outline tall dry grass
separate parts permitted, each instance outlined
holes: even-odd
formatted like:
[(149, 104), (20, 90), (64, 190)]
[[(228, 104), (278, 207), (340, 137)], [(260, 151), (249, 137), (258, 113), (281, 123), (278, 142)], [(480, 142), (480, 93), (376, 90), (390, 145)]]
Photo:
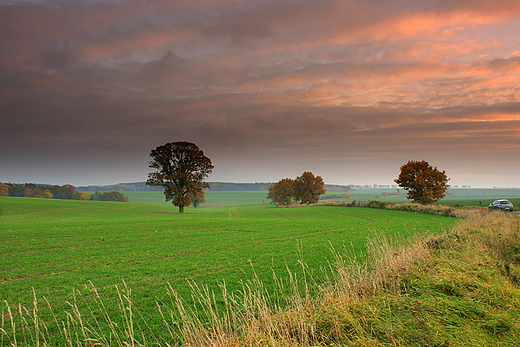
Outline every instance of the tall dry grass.
[[(286, 347), (342, 345), (365, 346), (385, 345), (376, 337), (369, 322), (377, 313), (367, 308), (367, 302), (386, 296), (407, 296), (411, 290), (410, 276), (421, 276), (420, 271), (427, 271), (429, 260), (437, 250), (457, 250), (464, 242), (467, 249), (479, 251), (485, 248), (497, 257), (512, 262), (520, 253), (518, 217), (506, 214), (496, 214), (485, 212), (466, 213), (466, 218), (453, 229), (445, 234), (418, 237), (406, 243), (379, 235), (368, 243), (368, 258), (362, 261), (337, 253), (335, 267), (336, 278), (326, 285), (321, 287), (317, 295), (310, 295), (311, 290), (303, 292), (294, 286), (286, 306), (274, 304), (268, 300), (267, 295), (260, 287), (246, 286), (240, 295), (229, 300), (225, 318), (226, 324), (213, 324), (221, 329), (217, 331), (205, 329), (197, 322), (196, 335), (186, 331), (183, 335), (197, 337), (186, 340), (186, 346), (282, 346)], [(399, 336), (386, 336), (386, 341), (395, 339), (395, 345), (399, 345)], [(185, 321), (190, 322), (190, 316), (185, 316)]]
[(418, 261), (424, 261), (430, 256), (430, 250), (428, 246), (428, 240), (435, 236), (418, 236), (407, 242), (395, 239), (390, 239), (382, 234), (378, 234), (372, 239), (368, 241), (368, 255), (367, 259), (363, 261), (359, 261), (341, 254), (336, 254), (336, 271), (337, 277), (334, 285), (331, 290), (334, 295), (345, 295), (353, 297), (362, 297), (368, 295), (373, 295), (382, 290), (389, 290), (395, 293), (399, 290), (399, 278), (402, 273), (408, 271), (411, 265)]

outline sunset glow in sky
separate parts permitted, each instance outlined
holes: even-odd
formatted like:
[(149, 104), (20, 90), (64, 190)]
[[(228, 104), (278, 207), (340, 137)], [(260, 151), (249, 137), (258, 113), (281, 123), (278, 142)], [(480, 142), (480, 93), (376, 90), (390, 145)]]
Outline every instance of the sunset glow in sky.
[(310, 171), (332, 184), (391, 184), (407, 160), (424, 160), (446, 172), (452, 185), (520, 187), (520, 1), (471, 0), (348, 0), (344, 1), (324, 0), (149, 0), (123, 1), (101, 0), (0, 0), (0, 182), (27, 182), (81, 185), (144, 181), (147, 176), (150, 149), (171, 141), (195, 142), (216, 165), (209, 181), (246, 182), (272, 182)]

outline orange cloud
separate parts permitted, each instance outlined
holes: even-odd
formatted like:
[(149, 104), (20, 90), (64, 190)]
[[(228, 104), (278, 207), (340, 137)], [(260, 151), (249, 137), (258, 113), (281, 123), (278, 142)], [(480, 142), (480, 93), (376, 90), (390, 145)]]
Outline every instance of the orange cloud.
[[(46, 2), (0, 4), (0, 72), (1, 114), (17, 115), (8, 119), (0, 138), (12, 148), (21, 147), (28, 131), (33, 142), (52, 140), (55, 133), (62, 138), (76, 137), (94, 154), (100, 148), (125, 148), (125, 142), (147, 149), (151, 142), (189, 139), (208, 146), (212, 150), (241, 148), (249, 165), (260, 161), (255, 154), (287, 153), (291, 160), (306, 159), (305, 163), (332, 158), (331, 163), (369, 158), (380, 163), (384, 156), (395, 159), (415, 155), (459, 156), (463, 158), (481, 149), (481, 139), (486, 137), (486, 151), (502, 153), (501, 143), (507, 141), (511, 148), (518, 147), (520, 84), (520, 61), (516, 31), (520, 10), (519, 1), (455, 0), (430, 2), (329, 0), (319, 1), (170, 1), (125, 2), (86, 2), (52, 7)], [(89, 148), (97, 139), (104, 145)], [(287, 163), (287, 157), (275, 159)]]

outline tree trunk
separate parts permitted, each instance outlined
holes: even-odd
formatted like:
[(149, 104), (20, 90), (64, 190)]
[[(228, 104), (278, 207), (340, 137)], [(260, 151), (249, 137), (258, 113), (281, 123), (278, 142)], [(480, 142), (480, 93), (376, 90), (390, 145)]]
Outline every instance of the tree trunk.
[(179, 206), (179, 213), (182, 213), (180, 214), (184, 213), (184, 206)]

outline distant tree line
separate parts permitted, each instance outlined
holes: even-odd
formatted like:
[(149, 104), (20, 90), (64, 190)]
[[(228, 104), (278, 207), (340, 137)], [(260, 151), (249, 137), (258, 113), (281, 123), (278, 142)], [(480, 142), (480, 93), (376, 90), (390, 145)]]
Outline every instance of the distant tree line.
[(336, 199), (349, 198), (350, 196), (350, 194), (346, 193), (341, 194), (343, 195), (324, 195), (319, 197), (319, 200), (332, 200)]
[[(267, 191), (273, 184), (273, 182), (267, 183), (243, 183), (221, 182), (208, 182), (210, 185), (209, 191)], [(354, 190), (350, 186), (340, 185), (325, 184), (324, 187), (328, 192), (350, 192)]]
[(97, 192), (91, 195), (86, 192), (77, 190), (75, 186), (69, 184), (63, 185), (51, 185), (28, 183), (21, 184), (11, 183), (4, 183), (0, 182), (0, 196), (23, 197), (58, 199), (81, 200), (113, 201), (128, 202), (128, 198), (118, 191), (106, 192), (103, 193)]
[(76, 189), (79, 191), (83, 191), (90, 192), (95, 191), (104, 192), (119, 191), (117, 192), (134, 191), (159, 191), (163, 190), (159, 187), (147, 186), (145, 182), (136, 182), (134, 183), (122, 183), (110, 185), (106, 185), (100, 186), (101, 185), (80, 186)]
[(125, 195), (120, 192), (116, 191), (104, 192), (98, 192), (98, 191), (91, 195), (90, 196), (90, 200), (103, 201), (112, 201), (123, 202), (127, 202), (130, 200)]
[(209, 191), (267, 191), (272, 184), (273, 183), (243, 183), (221, 182), (209, 182), (210, 186)]
[[(146, 185), (146, 182), (134, 182), (132, 183), (122, 183), (116, 184), (99, 186), (101, 185), (81, 186), (77, 187), (78, 191), (92, 192), (95, 191), (104, 192), (117, 191), (121, 192), (134, 191), (162, 191), (164, 188)], [(274, 182), (263, 183), (265, 182), (245, 183), (223, 182), (207, 182), (211, 186), (206, 191), (267, 191)], [(325, 184), (325, 189), (329, 192), (338, 192), (336, 193), (352, 192), (354, 189), (350, 186), (341, 185)]]

